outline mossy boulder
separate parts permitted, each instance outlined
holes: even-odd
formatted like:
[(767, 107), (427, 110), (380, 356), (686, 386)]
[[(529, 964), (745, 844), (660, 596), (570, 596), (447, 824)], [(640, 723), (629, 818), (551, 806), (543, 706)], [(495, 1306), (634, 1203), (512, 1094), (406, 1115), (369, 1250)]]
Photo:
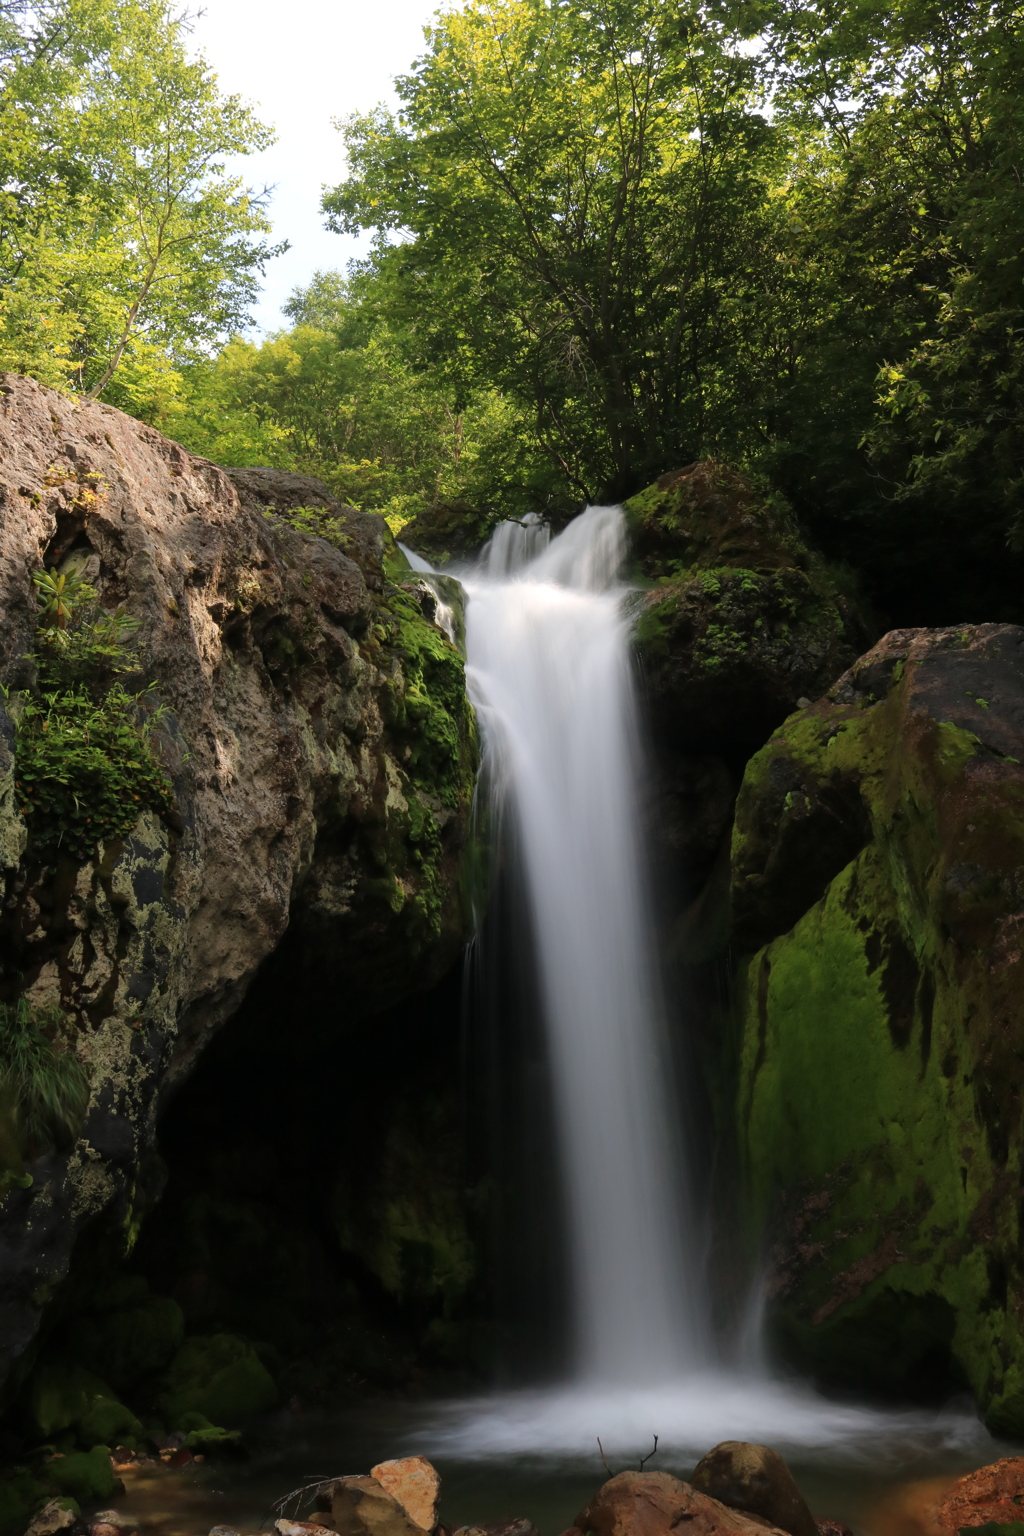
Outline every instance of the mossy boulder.
[(48, 1461), (42, 1469), (42, 1477), (60, 1494), (75, 1500), (80, 1505), (90, 1505), (105, 1501), (123, 1488), (112, 1468), (109, 1449), (106, 1445), (96, 1445), (90, 1451), (74, 1452)]
[(824, 560), (806, 545), (786, 505), (760, 496), (741, 473), (711, 460), (669, 473), (624, 504), (635, 574), (650, 585), (637, 606), (636, 634), (656, 731), (677, 740), (745, 754), (755, 749), (803, 697), (818, 698), (866, 644), (864, 626), (855, 604), (840, 592)]
[(177, 1353), (167, 1372), (165, 1391), (158, 1400), (158, 1407), (169, 1425), (176, 1427), (187, 1422), (195, 1424), (194, 1415), (198, 1415), (209, 1424), (230, 1429), (238, 1428), (249, 1419), (274, 1407), (279, 1399), (275, 1383), (253, 1347), (235, 1336), (222, 1333), (187, 1339)]
[(436, 1308), (448, 1315), (478, 1276), (478, 1255), (468, 1230), (458, 1119), (450, 1092), (419, 1092), (412, 1085), (401, 1093), (382, 1129), (378, 1144), (364, 1152), (362, 1160), (343, 1163), (333, 1199), (334, 1227), (342, 1249), (358, 1258), (394, 1300), (419, 1311)]
[(48, 1490), (39, 1480), (34, 1472), (23, 1466), (12, 1466), (5, 1469), (0, 1477), (0, 1536), (22, 1536), (33, 1514), (48, 1498)]
[(1024, 933), (1024, 630), (1008, 625), (890, 633), (814, 705), (789, 718), (748, 766), (737, 803), (731, 870), (735, 932), (749, 955), (741, 967), (741, 1055), (735, 1122), (746, 1250), (768, 1264), (768, 1326), (782, 1352), (826, 1381), (865, 1388), (943, 1392), (960, 1381), (972, 1386), (994, 1431), (1024, 1434), (1024, 1329), (1016, 1302), (1024, 1275), (1021, 1220)]
[(444, 566), (450, 561), (457, 562), (474, 556), (488, 539), (501, 515), (493, 511), (481, 512), (462, 503), (436, 505), (420, 512), (400, 530), (399, 540), (434, 564)]
[(58, 1492), (80, 1504), (98, 1504), (124, 1489), (111, 1464), (111, 1453), (105, 1445), (94, 1445), (91, 1450), (78, 1450), (67, 1456), (58, 1456), (41, 1468), (41, 1474)]
[(86, 1447), (138, 1441), (143, 1432), (140, 1422), (101, 1378), (81, 1365), (61, 1359), (51, 1359), (39, 1365), (32, 1375), (29, 1393), (29, 1422), (42, 1441), (49, 1441), (66, 1431), (72, 1431), (79, 1442)]

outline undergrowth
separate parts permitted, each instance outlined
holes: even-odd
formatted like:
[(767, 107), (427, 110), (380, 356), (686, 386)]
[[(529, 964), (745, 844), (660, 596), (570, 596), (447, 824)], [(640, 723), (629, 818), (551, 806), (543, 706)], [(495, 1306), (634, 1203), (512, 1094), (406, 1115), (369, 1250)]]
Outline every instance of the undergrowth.
[(33, 1006), (23, 997), (13, 1004), (0, 1003), (0, 1163), (19, 1182), (24, 1182), (22, 1161), (52, 1146), (62, 1150), (74, 1142), (81, 1128), (89, 1098), (88, 1074), (72, 1050), (72, 1028), (66, 1015), (56, 1005)]

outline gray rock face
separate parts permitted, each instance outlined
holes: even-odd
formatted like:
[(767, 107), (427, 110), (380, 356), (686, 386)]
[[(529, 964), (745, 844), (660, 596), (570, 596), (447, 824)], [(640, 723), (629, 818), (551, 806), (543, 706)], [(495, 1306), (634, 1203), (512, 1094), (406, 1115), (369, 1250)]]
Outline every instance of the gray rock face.
[[(384, 573), (389, 536), (382, 520), (331, 504), (352, 532), (344, 550), (268, 514), (246, 479), (240, 496), (226, 473), (108, 406), (75, 403), (28, 380), (3, 374), (0, 384), (0, 669), (15, 689), (27, 686), (38, 611), (31, 572), (73, 559), (109, 610), (121, 603), (140, 622), (145, 669), (168, 711), (163, 757), (174, 786), (175, 816), (142, 815), (129, 837), (106, 844), (88, 864), (35, 856), (15, 791), (17, 699), (0, 718), (0, 959), (4, 997), (59, 1003), (76, 1027), (76, 1052), (91, 1073), (91, 1105), (81, 1137), (70, 1153), (51, 1152), (30, 1163), (31, 1187), (7, 1189), (0, 1204), (0, 1381), (27, 1351), (82, 1231), (102, 1222), (124, 1249), (159, 1186), (147, 1163), (159, 1105), (243, 998), (258, 968), (292, 924), (304, 955), (335, 983), (339, 1023), (365, 1015), (429, 984), (451, 963), (464, 936), (458, 881), (475, 761), (475, 732), (458, 653)], [(271, 472), (245, 471), (265, 491)]]

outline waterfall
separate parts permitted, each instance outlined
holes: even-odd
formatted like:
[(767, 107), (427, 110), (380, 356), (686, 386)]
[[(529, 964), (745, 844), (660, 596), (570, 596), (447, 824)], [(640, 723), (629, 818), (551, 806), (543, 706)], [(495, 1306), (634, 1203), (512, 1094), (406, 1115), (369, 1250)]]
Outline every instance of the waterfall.
[[(715, 1357), (687, 1189), (673, 1133), (686, 1100), (673, 1087), (638, 804), (644, 780), (620, 572), (624, 549), (623, 519), (618, 508), (589, 508), (553, 541), (537, 518), (501, 525), (474, 570), (460, 573), (467, 597), (467, 681), (483, 730), (489, 827), (515, 826), (511, 847), (522, 864), (511, 884), (525, 891), (531, 921), (513, 925), (514, 966), (490, 967), (491, 980), (528, 1008), (536, 994), (543, 1017), (570, 1264), (571, 1379), (436, 1404), (409, 1448), (457, 1458), (516, 1464), (531, 1455), (596, 1470), (596, 1436), (614, 1456), (642, 1456), (657, 1432), (664, 1465), (680, 1470), (725, 1438), (770, 1443), (784, 1452), (899, 1465), (939, 1452), (984, 1459), (992, 1443), (971, 1408), (882, 1410), (823, 1399), (809, 1386), (772, 1376), (754, 1349), (730, 1367)], [(537, 1168), (541, 1137), (532, 1148), (525, 1195), (555, 1171)], [(525, 1096), (539, 1092), (533, 1062)]]
[(707, 1359), (707, 1336), (695, 1265), (684, 1255), (685, 1186), (674, 1150), (672, 1080), (638, 810), (641, 764), (627, 622), (618, 577), (624, 554), (623, 517), (618, 507), (590, 507), (552, 542), (538, 520), (501, 524), (467, 588), (467, 678), (483, 729), (491, 795), (514, 815), (537, 953), (535, 959), (552, 1073), (552, 1097), (568, 1231), (573, 1372), (575, 1379), (636, 1385), (667, 1381)]

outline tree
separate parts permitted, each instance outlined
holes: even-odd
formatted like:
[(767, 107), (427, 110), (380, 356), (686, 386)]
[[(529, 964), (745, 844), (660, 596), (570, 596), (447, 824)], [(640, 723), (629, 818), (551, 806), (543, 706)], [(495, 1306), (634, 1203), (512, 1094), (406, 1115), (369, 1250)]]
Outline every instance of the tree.
[(297, 323), (258, 344), (235, 337), (214, 360), (198, 363), (187, 372), (188, 404), (161, 422), (188, 446), (225, 464), (269, 463), (321, 476), (343, 501), (386, 514), (396, 530), (413, 515), (439, 504), (462, 504), (484, 518), (547, 508), (563, 489), (534, 444), (520, 409), (494, 389), (476, 387), (460, 400), (450, 380), (409, 363), (408, 348), (382, 312), (380, 283), (362, 273), (347, 281), (336, 273), (318, 273), (307, 288), (295, 291), (285, 310)]
[(726, 33), (704, 14), (680, 14), (650, 0), (600, 0), (570, 7), (539, 0), (479, 0), (437, 22), (426, 54), (398, 87), (405, 106), (397, 118), (381, 110), (344, 125), (352, 175), (324, 199), (329, 223), (338, 230), (377, 229), (379, 270), (390, 272), (427, 357), (461, 382), (484, 379), (530, 405), (541, 441), (580, 495), (622, 494), (666, 467), (744, 433), (744, 338), (773, 257), (773, 187), (784, 164), (784, 141), (760, 111), (753, 62), (728, 49)]
[(918, 0), (811, 8), (786, 2), (751, 16), (764, 38), (778, 112), (818, 147), (805, 166), (795, 166), (789, 201), (803, 213), (805, 233), (797, 243), (802, 266), (815, 269), (818, 324), (806, 333), (797, 377), (772, 420), (771, 469), (827, 544), (866, 571), (879, 600), (906, 622), (954, 622), (963, 618), (1024, 617), (1019, 591), (1024, 565), (1007, 555), (1006, 539), (1022, 525), (1024, 459), (1024, 195), (1024, 152), (1018, 86), (1024, 70), (1024, 10), (1019, 3)]
[(244, 324), (271, 248), (263, 238), (269, 228), (263, 201), (224, 169), (224, 157), (261, 148), (271, 136), (236, 97), (222, 97), (205, 63), (187, 57), (184, 22), (161, 0), (60, 0), (44, 12), (7, 13), (6, 50), (0, 75), (0, 123), (4, 124), (0, 234), (0, 361), (95, 396), (104, 393), (125, 405), (137, 408), (171, 377), (173, 368)]

